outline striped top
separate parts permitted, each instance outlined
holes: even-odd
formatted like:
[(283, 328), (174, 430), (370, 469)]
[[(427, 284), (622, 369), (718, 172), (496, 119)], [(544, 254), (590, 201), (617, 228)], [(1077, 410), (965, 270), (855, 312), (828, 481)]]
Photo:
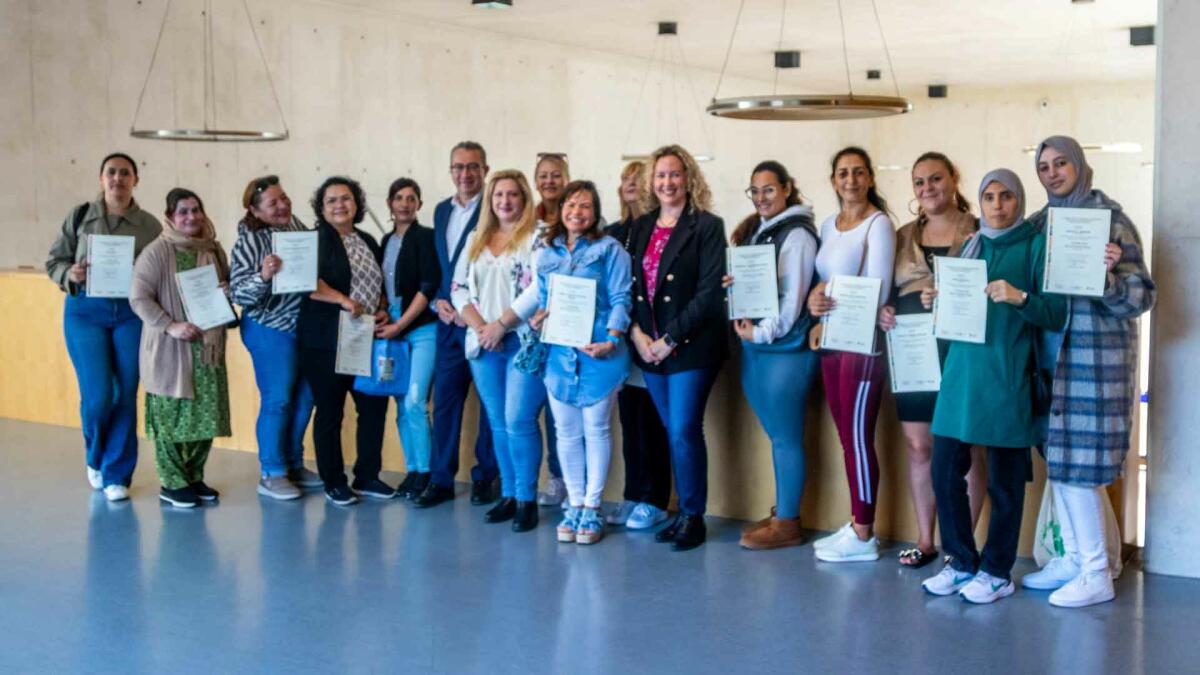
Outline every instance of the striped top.
[(289, 333), (294, 333), (303, 293), (292, 293), (276, 295), (271, 294), (272, 283), (261, 278), (260, 272), (263, 259), (272, 252), (271, 231), (305, 231), (309, 230), (294, 216), (291, 224), (284, 228), (263, 228), (252, 231), (243, 221), (238, 224), (238, 236), (231, 253), (230, 288), (233, 301), (242, 307), (244, 315), (267, 327)]

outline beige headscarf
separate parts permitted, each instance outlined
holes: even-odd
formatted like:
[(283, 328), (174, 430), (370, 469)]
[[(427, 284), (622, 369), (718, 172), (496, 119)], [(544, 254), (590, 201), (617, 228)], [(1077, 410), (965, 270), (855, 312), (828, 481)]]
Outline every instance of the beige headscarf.
[[(229, 276), (228, 262), (224, 251), (216, 237), (215, 227), (205, 214), (203, 228), (199, 236), (193, 237), (181, 233), (170, 219), (164, 219), (165, 226), (160, 236), (169, 242), (178, 250), (194, 251), (197, 256), (197, 268), (210, 264), (215, 266), (218, 280), (227, 281)], [(225, 326), (218, 326), (203, 332), (201, 353), (203, 364), (208, 367), (224, 363), (225, 339)]]

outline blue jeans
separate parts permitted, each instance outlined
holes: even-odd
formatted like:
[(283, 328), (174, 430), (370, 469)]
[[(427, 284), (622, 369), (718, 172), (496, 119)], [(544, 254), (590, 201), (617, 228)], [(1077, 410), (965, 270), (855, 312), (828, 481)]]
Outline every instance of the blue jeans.
[(265, 477), (284, 476), (289, 468), (303, 467), (303, 440), (314, 406), (310, 388), (299, 374), (299, 349), (296, 335), (265, 326), (245, 315), (241, 322), (241, 338), (251, 356), (257, 385), (260, 392), (260, 409), (256, 425), (256, 437), (262, 473)]
[(137, 463), (137, 394), (139, 379), (139, 359), (142, 322), (133, 312), (127, 300), (67, 295), (63, 320), (66, 346), (77, 376), (80, 395), (80, 414), (88, 466), (101, 472), (104, 485), (129, 485)]
[(667, 431), (673, 470), (680, 511), (686, 515), (702, 515), (706, 512), (707, 492), (707, 450), (703, 432), (703, 417), (706, 403), (719, 369), (712, 367), (689, 370), (671, 374), (645, 373), (647, 387)]
[(819, 356), (810, 350), (783, 352), (765, 352), (742, 346), (742, 387), (748, 401), (758, 417), (771, 442), (776, 486), (776, 517), (783, 519), (798, 518), (805, 479), (805, 461), (804, 432), (807, 396), (819, 366)]
[[(437, 338), (436, 366), (434, 378), (433, 437), (431, 464), (431, 483), (444, 487), (452, 487), (459, 468), (459, 457), (463, 411), (472, 380), (471, 371), (464, 353), (465, 328), (443, 324), (439, 320), (436, 324)], [(492, 481), (498, 474), (492, 443), (492, 437), (486, 415), (480, 415), (479, 427), (475, 445), (476, 465), (471, 472), (472, 480)]]
[(396, 397), (397, 407), (397, 428), (401, 439), (407, 472), (429, 473), (432, 442), (432, 428), (429, 415), (428, 406), (436, 359), (436, 324), (429, 323), (411, 331), (399, 339), (407, 343), (410, 350), (410, 378), (405, 397)]
[(504, 341), (502, 349), (495, 352), (484, 350), (477, 358), (470, 360), (470, 368), (492, 431), (494, 448), (501, 479), (501, 495), (523, 501), (534, 501), (542, 453), (542, 438), (537, 419), (547, 400), (546, 388), (540, 377), (523, 373), (514, 367), (514, 357), (519, 347), (519, 340), (515, 334), (509, 334)]

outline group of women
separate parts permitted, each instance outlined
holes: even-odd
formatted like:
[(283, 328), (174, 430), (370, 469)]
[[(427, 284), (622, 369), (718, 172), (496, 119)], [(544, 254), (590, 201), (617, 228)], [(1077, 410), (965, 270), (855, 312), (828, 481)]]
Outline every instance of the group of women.
[[(169, 192), (162, 226), (132, 200), (138, 165), (119, 152), (101, 162), (101, 198), (69, 213), (46, 267), (66, 293), (66, 342), (79, 379), (89, 480), (111, 500), (125, 499), (136, 458), (136, 390), (139, 372), (146, 391), (145, 429), (155, 443), (163, 500), (184, 508), (218, 497), (204, 482), (204, 462), (214, 437), (230, 434), (224, 326), (202, 330), (187, 321), (174, 274), (210, 264), (241, 311), (240, 332), (253, 360), (262, 402), (256, 430), (263, 473), (257, 491), (275, 499), (298, 499), (303, 488), (321, 487), (334, 505), (397, 495), (378, 475), (388, 399), (364, 393), (336, 367), (338, 313), (374, 314), (376, 339), (402, 342), (407, 385), (396, 416), (409, 473), (398, 491), (423, 506), (438, 503), (438, 486), (430, 481), (431, 427), (428, 411), (442, 324), (466, 326), (461, 348), (481, 400), (499, 474), (500, 498), (484, 517), (523, 533), (538, 526), (537, 485), (543, 454), (538, 418), (545, 410), (566, 497), (557, 540), (590, 544), (602, 539), (609, 524), (644, 530), (665, 521), (673, 477), (679, 512), (654, 538), (682, 551), (704, 544), (708, 470), (703, 420), (706, 401), (733, 342), (740, 343), (741, 385), (772, 445), (776, 503), (769, 516), (744, 528), (740, 544), (748, 550), (775, 549), (805, 543), (799, 510), (805, 483), (805, 402), (819, 374), (842, 447), (851, 502), (847, 525), (813, 543), (817, 559), (833, 563), (878, 560), (880, 547), (873, 531), (880, 476), (874, 439), (885, 377), (886, 356), (819, 349), (823, 318), (837, 307), (826, 287), (836, 274), (880, 279), (878, 328), (891, 331), (898, 315), (929, 312), (937, 293), (932, 272), (936, 256), (978, 258), (988, 264), (986, 341), (939, 341), (943, 383), (939, 392), (895, 395), (908, 447), (909, 477), (919, 536), (915, 546), (900, 551), (899, 564), (919, 568), (937, 559), (933, 528), (938, 525), (947, 563), (922, 584), (926, 592), (985, 604), (1009, 595), (1033, 446), (1045, 456), (1067, 553), (1021, 581), (1029, 588), (1054, 589), (1050, 603), (1074, 608), (1113, 598), (1105, 533), (1103, 487), (1118, 478), (1130, 443), (1139, 317), (1156, 298), (1136, 230), (1117, 203), (1092, 186), (1092, 173), (1078, 142), (1056, 135), (1039, 144), (1034, 161), (1049, 203), (1026, 218), (1024, 188), (1014, 172), (999, 168), (985, 175), (978, 188), (979, 216), (973, 216), (955, 164), (942, 153), (926, 152), (911, 167), (917, 218), (897, 230), (866, 150), (849, 146), (832, 157), (830, 177), (840, 208), (818, 225), (788, 169), (772, 160), (753, 167), (746, 194), (755, 209), (726, 237), (723, 220), (712, 213), (710, 189), (695, 159), (680, 145), (665, 146), (621, 172), (619, 220), (606, 224), (594, 183), (569, 179), (565, 155), (540, 155), (534, 173), (541, 204), (520, 170), (495, 171), (463, 198), (436, 232), (416, 223), (422, 194), (415, 181), (401, 177), (387, 191), (393, 229), (380, 244), (358, 227), (366, 212), (364, 190), (350, 178), (326, 179), (311, 198), (318, 236), (318, 285), (313, 293), (271, 294), (271, 281), (283, 263), (271, 250), (271, 233), (302, 229), (276, 176), (250, 181), (231, 262), (227, 261), (198, 195), (179, 187)], [(1048, 209), (1059, 207), (1108, 209), (1112, 218), (1104, 295), (1096, 298), (1042, 293)], [(728, 320), (726, 246), (770, 245), (777, 257), (779, 314), (763, 320)], [(593, 281), (597, 290), (591, 343), (577, 348), (541, 342), (553, 279), (564, 275)], [(130, 235), (137, 251), (129, 301), (87, 296), (87, 241), (91, 234)], [(600, 513), (611, 453), (610, 418), (615, 404), (622, 422), (626, 500), (608, 515)], [(342, 462), (341, 428), (346, 395), (357, 406), (355, 479), (347, 481)], [(453, 260), (448, 307), (440, 299), (447, 233), (477, 207)], [(452, 175), (488, 169), (481, 147), (460, 143), (452, 159)], [(985, 490), (992, 502), (986, 545), (977, 551), (973, 534)], [(319, 476), (304, 468), (302, 439), (313, 409), (313, 433)]]

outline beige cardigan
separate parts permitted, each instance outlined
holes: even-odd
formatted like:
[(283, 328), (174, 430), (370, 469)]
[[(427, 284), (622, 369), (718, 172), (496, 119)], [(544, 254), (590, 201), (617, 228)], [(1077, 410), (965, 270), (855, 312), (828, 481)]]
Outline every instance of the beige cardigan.
[[(901, 227), (896, 236), (896, 246), (893, 285), (899, 289), (897, 295), (905, 295), (933, 287), (933, 272), (927, 263), (920, 246), (923, 229), (919, 220), (914, 220)], [(948, 256), (957, 258), (966, 240), (978, 230), (978, 221), (969, 213), (957, 212), (956, 232)]]
[[(139, 362), (141, 381), (146, 392), (174, 398), (190, 399), (194, 397), (192, 342), (176, 339), (167, 334), (166, 330), (172, 323), (186, 321), (186, 315), (175, 277), (176, 267), (175, 247), (166, 239), (159, 237), (146, 247), (136, 261), (134, 268), (134, 277), (129, 301), (133, 310), (143, 321)], [(218, 279), (228, 281), (228, 266), (225, 252), (218, 246), (216, 253)], [(226, 327), (218, 327), (210, 330), (220, 332), (220, 345), (224, 345)]]

